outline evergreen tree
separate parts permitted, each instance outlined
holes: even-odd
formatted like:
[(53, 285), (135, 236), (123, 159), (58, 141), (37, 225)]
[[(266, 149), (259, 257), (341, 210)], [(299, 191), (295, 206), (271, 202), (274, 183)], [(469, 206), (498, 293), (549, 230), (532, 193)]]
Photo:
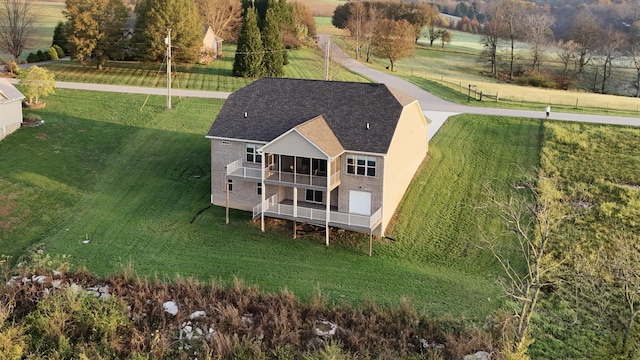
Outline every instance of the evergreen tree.
[(242, 27), (238, 39), (238, 43), (233, 66), (233, 75), (243, 77), (257, 77), (262, 75), (262, 63), (264, 50), (259, 29), (257, 23), (257, 14), (255, 8), (249, 8), (246, 12), (243, 21)]
[(57, 25), (54, 29), (53, 37), (51, 46), (57, 45), (63, 50), (65, 54), (69, 54), (69, 48), (66, 34), (65, 33), (65, 23), (59, 21)]
[(173, 59), (179, 62), (193, 63), (198, 60), (204, 34), (204, 26), (193, 1), (189, 0), (141, 0), (136, 8), (137, 18), (132, 43), (137, 44), (135, 49), (138, 59), (146, 61), (162, 61), (166, 53), (165, 39), (167, 35), (167, 29), (171, 29), (171, 38)]
[(284, 75), (283, 65), (284, 61), (284, 46), (280, 35), (278, 19), (276, 17), (276, 10), (272, 8), (267, 10), (267, 12), (264, 27), (262, 33), (262, 37), (265, 53), (263, 59), (263, 69), (264, 75), (277, 77)]

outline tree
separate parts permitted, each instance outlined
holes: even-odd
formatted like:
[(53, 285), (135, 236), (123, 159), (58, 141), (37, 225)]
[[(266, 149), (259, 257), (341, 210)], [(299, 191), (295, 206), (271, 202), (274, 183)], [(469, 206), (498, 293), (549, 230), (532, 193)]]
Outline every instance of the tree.
[(121, 29), (128, 18), (128, 14), (122, 0), (66, 0), (64, 14), (68, 21), (68, 40), (72, 48), (73, 57), (84, 63), (89, 56), (95, 58), (97, 65), (97, 69), (101, 69), (108, 59), (116, 56), (123, 49)]
[(540, 12), (527, 14), (523, 19), (523, 26), (525, 37), (531, 47), (530, 51), (532, 60), (532, 70), (540, 71), (540, 67), (543, 55), (543, 51), (547, 44), (552, 40), (553, 34), (551, 28), (555, 22), (555, 17), (549, 14)]
[(242, 6), (239, 0), (196, 0), (197, 6), (203, 22), (211, 28), (214, 34), (228, 41), (235, 41), (237, 37), (242, 21)]
[(23, 50), (33, 42), (35, 35), (35, 24), (38, 20), (37, 12), (35, 4), (32, 0), (0, 0), (0, 47), (13, 56), (14, 62), (22, 54)]
[(379, 9), (373, 3), (368, 10), (368, 16), (364, 25), (364, 37), (365, 57), (365, 61), (369, 62), (373, 53), (373, 40), (374, 30), (381, 18), (381, 13)]
[(275, 9), (268, 9), (267, 12), (263, 31), (261, 36), (264, 48), (263, 65), (263, 75), (277, 77), (284, 75), (283, 63), (284, 61), (284, 53), (285, 49), (280, 36), (279, 25), (278, 21), (276, 17)]
[(377, 24), (374, 30), (372, 44), (373, 42), (374, 51), (378, 56), (386, 58), (390, 61), (390, 71), (394, 71), (394, 65), (396, 61), (411, 55), (414, 50), (415, 44), (414, 40), (415, 36), (415, 27), (405, 20), (392, 20), (384, 19)]
[[(498, 241), (499, 237), (483, 239), (488, 248), (502, 267), (504, 277), (503, 292), (517, 304), (516, 313), (516, 320), (513, 347), (512, 351), (523, 354), (531, 341), (529, 337), (529, 327), (532, 317), (535, 313), (542, 288), (550, 284), (546, 280), (547, 274), (558, 265), (548, 259), (547, 248), (559, 226), (566, 217), (560, 209), (556, 195), (550, 192), (545, 194), (532, 182), (526, 182), (522, 184), (528, 194), (516, 194), (505, 200), (498, 198), (492, 190), (488, 190), (490, 206), (494, 209), (506, 228), (506, 235), (512, 239), (515, 234), (515, 244), (510, 250), (504, 247), (504, 241)], [(520, 260), (524, 266), (524, 271), (512, 264)]]
[(238, 39), (238, 43), (233, 66), (233, 75), (243, 77), (259, 77), (262, 73), (262, 62), (264, 50), (259, 29), (257, 23), (257, 14), (255, 8), (249, 8), (246, 12)]
[(485, 60), (490, 63), (491, 67), (490, 76), (497, 76), (498, 48), (500, 37), (503, 32), (503, 24), (501, 21), (502, 14), (501, 13), (502, 9), (497, 2), (489, 4), (487, 11), (488, 20), (486, 23), (483, 30), (484, 33), (482, 38), (483, 50), (480, 55)]
[(579, 53), (578, 45), (571, 40), (564, 42), (560, 41), (557, 46), (558, 50), (557, 54), (564, 66), (563, 69), (563, 74), (567, 74), (566, 73), (570, 64), (577, 64), (578, 53)]
[(62, 49), (65, 54), (70, 54), (69, 49), (67, 37), (66, 32), (66, 25), (60, 20), (54, 29), (51, 47), (52, 46), (58, 46)]
[(428, 31), (430, 46), (433, 46), (433, 42), (439, 38), (440, 38), (441, 33), (438, 28), (442, 23), (440, 12), (436, 6), (427, 4), (422, 4), (425, 8), (425, 25)]
[(576, 44), (578, 52), (577, 62), (578, 68), (578, 79), (581, 79), (584, 71), (584, 67), (590, 62), (593, 49), (596, 45), (596, 42), (602, 31), (600, 24), (593, 14), (588, 9), (584, 9), (577, 14), (574, 20), (573, 25), (570, 31), (571, 39)]
[(146, 61), (162, 61), (166, 53), (165, 39), (167, 35), (167, 29), (171, 29), (172, 56), (177, 62), (194, 63), (199, 59), (199, 52), (202, 45), (203, 32), (204, 26), (193, 1), (189, 0), (141, 0), (136, 8), (137, 18), (134, 35), (132, 41), (136, 46), (137, 58)]
[(636, 71), (636, 77), (632, 84), (636, 90), (636, 97), (640, 98), (640, 41), (633, 44), (631, 49), (629, 53), (630, 57), (631, 57), (632, 63)]
[(349, 8), (349, 15), (345, 23), (345, 26), (349, 33), (349, 37), (352, 41), (355, 52), (355, 59), (358, 60), (361, 55), (361, 50), (365, 40), (365, 29), (368, 18), (368, 10), (362, 2), (355, 2)]
[(602, 62), (603, 75), (600, 92), (604, 94), (606, 81), (611, 77), (612, 67), (612, 61), (620, 55), (620, 49), (625, 43), (626, 37), (620, 32), (612, 28), (608, 28), (602, 35), (603, 35), (599, 40), (599, 44), (598, 49), (602, 58)]
[(440, 31), (439, 29), (439, 39), (440, 37), (442, 47), (444, 48), (445, 44), (450, 44), (452, 40), (452, 36), (451, 32), (445, 29), (441, 29)]
[(54, 94), (55, 85), (54, 74), (46, 69), (34, 66), (24, 71), (19, 76), (21, 85), (22, 85), (24, 94), (27, 98), (29, 104), (34, 105), (42, 103), (41, 102), (39, 97)]
[(521, 38), (524, 31), (522, 24), (527, 4), (521, 0), (498, 0), (497, 7), (499, 7), (499, 11), (494, 11), (493, 15), (501, 23), (500, 28), (500, 36), (507, 39), (510, 45), (509, 74), (509, 80), (513, 79), (515, 56), (515, 41)]
[(298, 38), (302, 39), (307, 38), (311, 38), (316, 36), (316, 25), (311, 10), (301, 2), (297, 1), (290, 2), (291, 11)]

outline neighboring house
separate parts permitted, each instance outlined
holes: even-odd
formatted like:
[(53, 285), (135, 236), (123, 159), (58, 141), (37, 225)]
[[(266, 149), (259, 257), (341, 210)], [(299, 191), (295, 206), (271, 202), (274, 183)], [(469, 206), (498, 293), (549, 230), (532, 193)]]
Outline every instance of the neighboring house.
[(26, 97), (15, 88), (6, 78), (0, 78), (0, 140), (4, 139), (7, 136), (17, 130), (21, 126), (23, 118), (22, 115), (22, 100)]
[(382, 236), (413, 177), (428, 152), (428, 126), (430, 122), (425, 116), (417, 100), (381, 84), (277, 78), (262, 78), (229, 95), (207, 135), (211, 142), (211, 204), (254, 212), (254, 218), (261, 217), (263, 231), (265, 216), (325, 226), (327, 246), (329, 241), (329, 227), (335, 227)]
[(210, 52), (213, 56), (215, 58), (222, 56), (222, 45), (223, 39), (215, 34), (210, 26), (205, 26), (204, 31), (203, 46), (203, 50)]

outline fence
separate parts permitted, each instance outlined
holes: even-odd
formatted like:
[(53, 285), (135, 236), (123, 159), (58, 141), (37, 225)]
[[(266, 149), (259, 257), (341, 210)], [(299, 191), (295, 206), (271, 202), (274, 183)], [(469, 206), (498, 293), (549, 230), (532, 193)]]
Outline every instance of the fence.
[(597, 96), (612, 96), (610, 95), (602, 95), (594, 93), (576, 93), (567, 91), (563, 96), (559, 96), (547, 95), (548, 99), (543, 101), (539, 99), (529, 98), (526, 94), (527, 88), (531, 91), (544, 91), (544, 89), (524, 86), (520, 87), (521, 91), (514, 91), (512, 95), (510, 91), (490, 91), (482, 89), (483, 85), (475, 85), (468, 80), (464, 81), (448, 78), (443, 75), (418, 71), (413, 69), (409, 70), (403, 70), (399, 69), (398, 73), (403, 76), (410, 76), (427, 80), (446, 87), (455, 91), (467, 97), (467, 101), (502, 102), (515, 104), (532, 107), (544, 108), (547, 104), (559, 108), (582, 109), (590, 109), (602, 111), (607, 111), (611, 110), (635, 113), (634, 115), (640, 115), (640, 98), (616, 96), (614, 101), (601, 100), (596, 101), (592, 100)]

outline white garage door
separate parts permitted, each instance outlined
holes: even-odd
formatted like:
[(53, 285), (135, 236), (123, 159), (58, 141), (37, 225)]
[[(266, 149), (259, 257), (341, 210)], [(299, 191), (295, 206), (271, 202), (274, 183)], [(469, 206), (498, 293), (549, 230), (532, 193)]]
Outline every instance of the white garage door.
[(358, 191), (350, 190), (349, 195), (349, 213), (364, 215), (371, 215), (371, 193), (367, 192)]

